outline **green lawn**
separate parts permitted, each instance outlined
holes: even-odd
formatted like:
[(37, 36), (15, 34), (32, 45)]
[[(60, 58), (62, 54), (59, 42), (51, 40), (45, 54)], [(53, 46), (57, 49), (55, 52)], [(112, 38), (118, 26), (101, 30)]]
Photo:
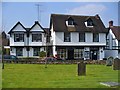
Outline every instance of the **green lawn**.
[(110, 88), (99, 84), (101, 83), (99, 82), (113, 81), (117, 82), (118, 80), (118, 71), (116, 70), (112, 70), (112, 67), (107, 66), (103, 65), (87, 65), (86, 76), (77, 76), (77, 64), (65, 65), (48, 65), (48, 69), (47, 67), (46, 69), (44, 65), (36, 64), (5, 64), (5, 68), (2, 72), (2, 87), (5, 88)]

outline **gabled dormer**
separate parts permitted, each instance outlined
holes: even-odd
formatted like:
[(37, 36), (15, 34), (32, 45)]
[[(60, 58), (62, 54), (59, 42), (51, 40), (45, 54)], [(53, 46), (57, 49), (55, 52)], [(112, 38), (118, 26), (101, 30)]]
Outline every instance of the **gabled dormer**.
[(42, 29), (42, 27), (39, 23), (38, 21), (35, 21), (34, 25), (31, 27), (29, 33), (30, 31), (32, 42), (42, 42), (42, 39), (44, 35), (43, 33), (45, 32), (44, 29), (43, 27)]
[(88, 18), (85, 22), (86, 27), (93, 27), (94, 25), (93, 20), (90, 18)]
[(75, 25), (74, 20), (72, 17), (68, 17), (68, 19), (66, 21), (66, 25), (69, 26), (74, 26)]
[(13, 32), (26, 32), (26, 28), (19, 22), (17, 22), (15, 26), (7, 33), (10, 34)]
[(35, 21), (34, 25), (30, 28), (30, 32), (35, 32), (33, 31), (37, 32), (35, 31), (44, 32), (44, 30), (41, 25), (40, 25), (38, 21)]

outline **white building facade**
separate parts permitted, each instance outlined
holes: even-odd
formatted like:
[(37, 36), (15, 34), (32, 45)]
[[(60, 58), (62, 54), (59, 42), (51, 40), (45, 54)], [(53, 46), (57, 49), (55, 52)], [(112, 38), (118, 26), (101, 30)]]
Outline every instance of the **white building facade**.
[(109, 29), (108, 27), (109, 31), (107, 35), (107, 43), (105, 53), (105, 57), (107, 58), (111, 56), (114, 58), (120, 58), (120, 26), (113, 26), (113, 21), (110, 21), (109, 24)]
[(20, 57), (18, 58), (23, 57), (39, 57), (40, 50), (41, 51), (45, 51), (46, 40), (45, 33), (44, 29), (43, 29), (39, 23), (39, 22), (36, 21), (32, 27), (30, 28), (26, 28), (19, 22), (11, 29), (9, 33), (10, 35), (10, 49), (11, 47), (10, 54), (13, 55)]
[(19, 57), (39, 57), (39, 52), (42, 51), (46, 51), (48, 56), (56, 56), (62, 59), (69, 59), (67, 60), (79, 59), (88, 60), (86, 59), (99, 60), (104, 60), (102, 59), (106, 57), (105, 56), (106, 36), (107, 32), (108, 34), (108, 29), (106, 29), (99, 16), (98, 15), (94, 16), (84, 16), (70, 15), (52, 14), (50, 20), (50, 27), (48, 30), (47, 28), (47, 32), (50, 32), (48, 36), (49, 42), (47, 42), (46, 34), (45, 31), (46, 31), (37, 21), (34, 24), (31, 28), (26, 28), (19, 22), (9, 31), (10, 37), (10, 49), (11, 47), (10, 53), (11, 55), (15, 55)]
[(81, 59), (88, 60), (86, 59), (98, 60), (102, 60), (105, 56), (104, 49), (106, 45), (106, 35), (107, 31), (103, 24), (101, 24), (102, 22), (99, 16), (82, 16), (64, 15), (54, 14), (52, 15), (51, 16), (51, 29), (50, 27), (51, 34), (51, 38), (53, 54), (54, 56), (58, 55), (57, 56), (63, 59)]

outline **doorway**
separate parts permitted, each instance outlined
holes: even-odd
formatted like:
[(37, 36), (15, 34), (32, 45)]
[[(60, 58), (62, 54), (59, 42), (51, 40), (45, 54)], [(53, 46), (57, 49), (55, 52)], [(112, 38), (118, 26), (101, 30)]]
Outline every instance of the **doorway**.
[(98, 55), (98, 51), (91, 51), (91, 59), (93, 60), (97, 60)]
[(68, 49), (68, 60), (70, 60), (74, 59), (74, 49)]

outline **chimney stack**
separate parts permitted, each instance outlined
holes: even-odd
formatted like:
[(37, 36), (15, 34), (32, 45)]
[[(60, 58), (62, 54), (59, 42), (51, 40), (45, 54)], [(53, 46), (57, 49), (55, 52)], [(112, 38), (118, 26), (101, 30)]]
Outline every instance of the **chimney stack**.
[(113, 20), (109, 21), (109, 27), (113, 26), (113, 21), (111, 21)]
[(97, 14), (95, 15), (96, 19), (100, 19), (99, 14)]

